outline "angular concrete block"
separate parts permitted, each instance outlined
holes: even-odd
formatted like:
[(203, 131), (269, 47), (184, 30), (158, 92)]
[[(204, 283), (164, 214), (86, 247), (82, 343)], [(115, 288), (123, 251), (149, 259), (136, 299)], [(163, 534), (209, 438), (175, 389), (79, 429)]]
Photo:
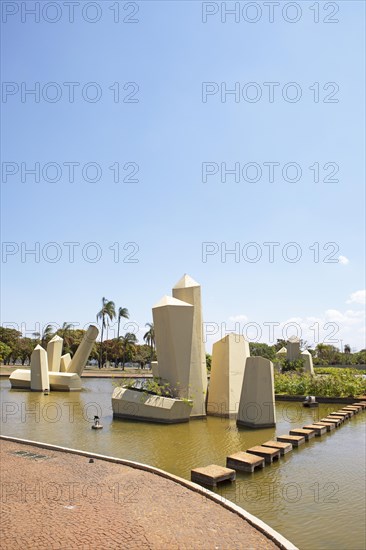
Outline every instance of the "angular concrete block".
[(177, 399), (148, 394), (141, 391), (120, 387), (118, 387), (113, 390), (112, 401), (113, 416), (123, 418), (162, 423), (175, 423), (188, 422), (191, 410), (189, 402), (181, 401)]
[(30, 389), (34, 391), (42, 391), (50, 389), (49, 380), (48, 365), (47, 354), (46, 350), (39, 345), (37, 345), (33, 352), (31, 356), (30, 375)]
[(94, 325), (90, 325), (83, 338), (79, 346), (68, 367), (68, 373), (77, 373), (80, 377), (85, 367), (91, 351), (99, 332), (98, 328)]
[(71, 362), (71, 357), (70, 353), (68, 353), (61, 356), (60, 365), (60, 372), (67, 372), (68, 370), (68, 368)]
[[(80, 377), (76, 373), (56, 372), (52, 372), (48, 371), (49, 383), (49, 389), (53, 390), (63, 391), (82, 390), (82, 382)], [(10, 375), (9, 379), (12, 388), (19, 389), (31, 389), (31, 371), (28, 369), (17, 369)]]
[(159, 376), (163, 382), (168, 382), (178, 397), (188, 398), (190, 394), (190, 369), (192, 350), (193, 323), (194, 307), (190, 304), (169, 296), (165, 296), (152, 308), (156, 342), (156, 348), (159, 367)]
[(290, 337), (287, 343), (287, 360), (290, 361), (295, 361), (299, 359), (300, 357), (300, 339), (294, 336)]
[(201, 286), (189, 275), (185, 274), (176, 284), (172, 290), (173, 297), (177, 299), (192, 305), (194, 307), (193, 314), (193, 328), (191, 352), (189, 382), (190, 392), (193, 402), (191, 417), (205, 416), (206, 412), (207, 375), (205, 346), (203, 341), (201, 293)]
[(273, 366), (271, 361), (262, 357), (249, 357), (246, 361), (238, 414), (237, 419), (237, 425), (254, 428), (274, 427), (276, 423), (275, 406), (274, 381)]
[(238, 411), (243, 380), (246, 360), (250, 355), (249, 344), (242, 335), (231, 333), (213, 345), (211, 372), (207, 408), (207, 414), (215, 416), (226, 417), (236, 416)]
[(63, 339), (56, 334), (47, 344), (47, 351), (48, 365), (49, 371), (54, 372), (59, 372), (60, 370), (61, 354), (62, 356)]
[(286, 347), (285, 347), (280, 348), (276, 353), (276, 355), (280, 357), (286, 355), (287, 355), (287, 349)]
[(304, 369), (305, 373), (309, 374), (314, 375), (314, 371), (313, 364), (312, 356), (309, 351), (305, 350), (300, 354), (300, 358), (304, 360)]

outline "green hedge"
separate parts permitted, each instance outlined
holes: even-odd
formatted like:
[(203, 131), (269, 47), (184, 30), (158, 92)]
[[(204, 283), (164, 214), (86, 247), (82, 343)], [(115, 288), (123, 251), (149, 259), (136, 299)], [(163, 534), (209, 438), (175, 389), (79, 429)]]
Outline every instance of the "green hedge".
[(300, 374), (295, 372), (279, 374), (275, 372), (275, 391), (277, 394), (298, 395), (312, 395), (324, 397), (354, 397), (366, 395), (366, 379), (359, 375), (357, 376), (348, 369), (341, 370), (337, 369), (329, 369), (336, 371), (324, 376), (313, 376), (306, 374)]

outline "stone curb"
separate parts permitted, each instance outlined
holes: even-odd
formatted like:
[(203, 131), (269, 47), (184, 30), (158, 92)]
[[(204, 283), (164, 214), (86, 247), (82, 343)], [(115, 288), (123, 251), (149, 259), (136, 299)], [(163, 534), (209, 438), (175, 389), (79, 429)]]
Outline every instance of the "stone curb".
[(242, 518), (276, 544), (282, 550), (299, 550), (296, 546), (264, 522), (237, 505), (205, 488), (201, 486), (157, 468), (145, 464), (123, 459), (88, 452), (29, 440), (22, 439), (10, 436), (0, 435), (0, 439), (15, 442), (20, 444), (31, 445), (46, 449), (84, 456), (90, 458), (94, 458), (120, 464), (152, 473), (170, 480), (206, 497), (234, 513)]

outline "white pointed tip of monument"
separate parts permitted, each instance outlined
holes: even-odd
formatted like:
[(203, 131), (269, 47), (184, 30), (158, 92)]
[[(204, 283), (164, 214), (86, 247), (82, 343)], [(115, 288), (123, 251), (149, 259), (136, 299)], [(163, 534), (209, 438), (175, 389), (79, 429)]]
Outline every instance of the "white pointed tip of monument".
[(287, 353), (287, 348), (285, 347), (283, 347), (277, 351), (276, 354), (276, 355), (279, 354), (283, 354)]
[(300, 339), (298, 337), (293, 335), (294, 336), (292, 336), (287, 340), (292, 343), (296, 343), (300, 342)]
[(49, 343), (58, 341), (63, 340), (60, 336), (56, 335), (49, 341)]
[(186, 288), (193, 287), (198, 287), (201, 285), (193, 279), (190, 275), (186, 274), (183, 275), (183, 276), (176, 284), (173, 288), (174, 289)]
[(153, 306), (153, 309), (166, 306), (186, 306), (193, 307), (192, 305), (180, 300), (167, 295), (164, 295), (161, 300)]
[(303, 350), (305, 351), (301, 352), (301, 355), (311, 355), (311, 353), (307, 350)]
[(43, 350), (45, 351), (43, 347), (39, 344), (34, 348), (34, 352), (36, 350)]

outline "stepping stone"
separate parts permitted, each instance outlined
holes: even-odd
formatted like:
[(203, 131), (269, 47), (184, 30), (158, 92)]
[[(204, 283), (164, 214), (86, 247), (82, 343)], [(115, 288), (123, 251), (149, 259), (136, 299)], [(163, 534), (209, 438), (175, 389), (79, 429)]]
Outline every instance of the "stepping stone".
[(321, 422), (326, 422), (333, 423), (335, 427), (339, 427), (341, 425), (342, 421), (342, 420), (340, 417), (339, 419), (333, 416), (334, 417), (326, 417), (321, 419)]
[(191, 481), (210, 486), (216, 487), (218, 483), (229, 480), (233, 482), (236, 478), (236, 474), (235, 470), (212, 464), (206, 467), (196, 468), (191, 470)]
[(292, 451), (293, 447), (291, 443), (288, 443), (276, 441), (268, 441), (264, 443), (263, 442), (262, 446), (272, 448), (279, 449), (280, 451), (281, 456), (283, 456), (287, 453), (291, 451)]
[(351, 410), (345, 407), (340, 410), (343, 412), (345, 412), (349, 414), (349, 417), (355, 416), (353, 415), (356, 414), (354, 410)]
[(342, 410), (337, 411), (337, 414), (342, 414), (346, 415), (346, 418), (351, 418), (353, 415), (354, 414), (350, 411), (345, 410), (341, 409)]
[(353, 403), (352, 406), (358, 408), (359, 410), (360, 411), (361, 411), (365, 408), (360, 404), (356, 403)]
[(358, 414), (360, 412), (360, 408), (355, 406), (350, 405), (345, 407), (344, 406), (343, 410), (350, 411), (351, 411), (355, 414)]
[(297, 447), (305, 443), (305, 438), (304, 436), (290, 435), (284, 434), (286, 435), (277, 436), (277, 441), (288, 443), (290, 443), (295, 447)]
[(315, 424), (311, 424), (303, 427), (304, 429), (315, 430), (315, 434), (316, 436), (320, 436), (326, 433), (327, 431), (327, 427), (325, 426), (319, 426)]
[(337, 412), (328, 413), (330, 414), (327, 416), (333, 416), (338, 418), (342, 418), (344, 422), (349, 417), (348, 413), (340, 411)]
[(227, 467), (232, 468), (238, 471), (250, 472), (254, 472), (254, 468), (264, 468), (265, 463), (265, 459), (263, 457), (252, 454), (245, 452), (238, 452), (234, 454), (227, 457), (226, 462)]
[(312, 438), (315, 437), (316, 433), (314, 429), (306, 428), (308, 429), (302, 428), (298, 428), (290, 430), (290, 435), (304, 436), (306, 441), (308, 441)]
[(271, 448), (259, 445), (260, 446), (255, 446), (247, 450), (248, 453), (260, 456), (264, 458), (266, 464), (270, 464), (275, 460), (279, 460), (281, 454), (279, 449)]
[(353, 403), (353, 406), (363, 407), (361, 408), (364, 409), (366, 408), (366, 402), (355, 402), (357, 403)]
[(330, 430), (335, 430), (335, 424), (331, 422), (321, 421), (317, 422), (314, 422), (314, 426), (315, 425), (325, 426), (326, 427), (328, 432), (332, 431)]

